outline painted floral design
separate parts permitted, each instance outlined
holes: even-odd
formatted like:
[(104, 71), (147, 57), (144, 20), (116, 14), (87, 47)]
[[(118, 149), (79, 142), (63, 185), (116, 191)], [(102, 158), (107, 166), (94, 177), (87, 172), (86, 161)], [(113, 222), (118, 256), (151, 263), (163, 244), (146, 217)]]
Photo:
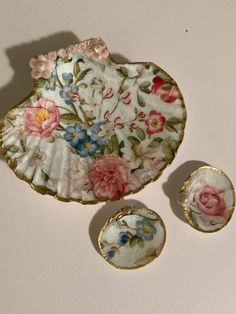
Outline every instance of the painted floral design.
[(163, 247), (165, 239), (165, 232), (163, 223), (160, 217), (156, 213), (146, 209), (136, 209), (129, 207), (120, 210), (115, 215), (104, 227), (99, 237), (99, 246), (104, 257), (112, 264), (117, 267), (124, 268), (136, 268), (144, 265), (150, 262), (159, 255)]
[(177, 90), (176, 86), (174, 86), (170, 80), (169, 82), (158, 76), (157, 76), (153, 78), (153, 83), (151, 87), (151, 90), (153, 94), (160, 95), (161, 100), (167, 103), (173, 103), (179, 96), (178, 90)]
[(161, 113), (156, 111), (157, 110), (151, 110), (149, 114), (149, 118), (145, 120), (145, 123), (147, 126), (146, 132), (150, 135), (155, 134), (153, 133), (158, 133), (163, 131), (166, 120), (166, 119)]
[(32, 69), (32, 70), (31, 74), (34, 79), (37, 79), (41, 77), (46, 79), (50, 77), (51, 73), (51, 71), (54, 67), (55, 66), (54, 62), (56, 58), (56, 54), (55, 52), (51, 52), (47, 54), (49, 55), (40, 55), (37, 57), (30, 60), (29, 64)]
[(151, 221), (147, 219), (142, 219), (144, 220), (137, 220), (136, 223), (137, 231), (137, 235), (139, 238), (143, 238), (148, 241), (153, 239), (153, 237), (156, 233), (157, 232), (155, 227)]
[(229, 178), (219, 169), (209, 166), (203, 166), (192, 173), (185, 183), (180, 194), (180, 204), (184, 207), (184, 211), (187, 221), (196, 229), (206, 232), (213, 232), (218, 230), (225, 226), (231, 217), (234, 209), (235, 199), (235, 195), (233, 186)]
[(216, 188), (216, 187), (206, 185), (202, 187), (202, 188), (199, 192), (194, 195), (194, 201), (196, 206), (198, 210), (207, 215), (212, 216), (223, 216), (225, 215), (226, 205), (224, 199), (224, 192)]
[(45, 98), (41, 98), (35, 102), (29, 107), (26, 110), (23, 117), (23, 123), (26, 131), (30, 134), (35, 136), (44, 137), (50, 137), (55, 129), (59, 126), (60, 118), (60, 114), (58, 109), (54, 101)]
[(112, 199), (119, 198), (123, 195), (126, 188), (129, 183), (130, 179), (130, 172), (128, 166), (123, 159), (115, 155), (105, 155), (97, 160), (91, 167), (89, 174), (90, 181), (95, 195), (98, 199), (107, 199), (105, 198)]
[[(159, 176), (162, 169), (173, 160), (176, 151), (182, 139), (185, 117), (185, 109), (177, 87), (171, 78), (155, 65), (149, 63), (120, 65), (110, 61), (108, 49), (101, 38), (93, 38), (71, 46), (65, 49), (60, 49), (31, 59), (32, 76), (36, 81), (36, 85), (33, 95), (6, 116), (3, 122), (2, 137), (2, 142), (9, 158), (14, 159), (17, 165), (17, 170), (35, 184), (36, 188), (44, 193), (54, 194), (63, 199), (74, 199), (86, 202), (94, 202), (98, 200), (117, 199), (129, 193), (139, 190), (143, 185)], [(29, 149), (38, 146), (41, 153), (45, 153), (47, 157), (41, 165), (41, 177), (38, 171), (34, 178), (27, 172)], [(79, 169), (71, 166), (71, 159), (76, 159)], [(87, 171), (81, 171), (83, 166)]]
[(87, 56), (92, 58), (94, 61), (98, 61), (102, 59), (103, 58), (107, 58), (109, 54), (109, 52), (104, 41), (100, 38), (92, 38), (91, 40), (86, 42), (82, 43), (79, 47)]

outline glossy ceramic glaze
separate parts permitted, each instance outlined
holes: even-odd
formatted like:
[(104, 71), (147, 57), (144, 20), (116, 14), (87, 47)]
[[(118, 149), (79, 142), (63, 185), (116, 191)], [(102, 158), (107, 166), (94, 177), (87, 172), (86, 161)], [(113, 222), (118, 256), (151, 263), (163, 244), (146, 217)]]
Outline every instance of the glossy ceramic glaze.
[(33, 188), (39, 192), (53, 195), (61, 200), (67, 201), (72, 200), (87, 203), (95, 203), (99, 201), (119, 199), (125, 195), (136, 192), (141, 189), (149, 182), (158, 178), (166, 166), (171, 163), (182, 140), (185, 126), (186, 114), (183, 98), (174, 80), (164, 71), (154, 64), (149, 62), (125, 64), (118, 64), (113, 61), (104, 42), (99, 38), (93, 38), (57, 51), (35, 57), (30, 60), (31, 73), (36, 86), (29, 96), (0, 120), (0, 152), (5, 156), (14, 172), (22, 179), (30, 183)]
[(104, 258), (111, 264), (117, 268), (128, 269), (135, 269), (144, 266), (154, 260), (160, 253), (164, 245), (166, 236), (165, 227), (161, 217), (155, 212), (145, 208), (138, 208), (126, 207), (117, 212), (110, 218), (102, 229), (99, 236), (99, 247)]
[(234, 188), (230, 180), (222, 170), (211, 166), (204, 166), (193, 172), (184, 184), (180, 194), (180, 202), (183, 207), (185, 216), (189, 224), (196, 229), (205, 232), (214, 232), (224, 227), (230, 219), (233, 213), (235, 205), (235, 193)]

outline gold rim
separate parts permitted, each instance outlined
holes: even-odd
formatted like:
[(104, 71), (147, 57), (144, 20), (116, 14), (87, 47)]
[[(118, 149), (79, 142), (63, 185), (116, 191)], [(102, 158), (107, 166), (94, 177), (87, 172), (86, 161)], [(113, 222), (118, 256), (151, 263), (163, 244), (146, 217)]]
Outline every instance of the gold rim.
[[(147, 208), (135, 208), (137, 207), (127, 205), (126, 207), (122, 208), (114, 213), (106, 222), (103, 227), (102, 227), (98, 237), (98, 244), (100, 251), (101, 255), (109, 264), (118, 269), (132, 270), (141, 268), (151, 263), (152, 262), (161, 255), (161, 254), (166, 242), (166, 228), (161, 216), (154, 211)], [(157, 216), (157, 219), (160, 223), (164, 231), (164, 238), (161, 246), (157, 256), (154, 257), (154, 259), (145, 264), (139, 266), (131, 267), (124, 267), (118, 266), (110, 261), (103, 252), (102, 250), (101, 243), (103, 235), (104, 232), (108, 225), (115, 219), (119, 219), (127, 214), (129, 210), (132, 211), (143, 212), (153, 214)]]
[[(7, 156), (7, 151), (4, 147), (2, 136), (3, 130), (3, 122), (6, 118), (9, 113), (19, 106), (23, 104), (26, 100), (35, 95), (38, 87), (38, 80), (33, 79), (34, 84), (33, 89), (31, 92), (5, 114), (0, 120), (0, 153), (5, 159), (10, 167), (18, 178), (26, 182), (30, 185), (32, 189), (39, 193), (43, 195), (50, 195), (57, 199), (61, 201), (68, 202), (73, 201), (78, 202), (84, 205), (91, 204), (96, 204), (107, 201), (115, 201), (121, 199), (119, 198), (101, 199), (97, 200), (85, 201), (81, 199), (69, 198), (64, 198), (58, 195), (56, 191), (51, 193), (48, 191), (44, 191), (38, 186), (33, 183), (31, 179), (28, 178), (16, 169), (17, 165), (14, 159)], [(143, 65), (150, 64), (155, 67), (157, 67), (165, 74), (171, 79), (172, 83), (176, 86), (183, 111), (183, 121), (180, 135), (178, 144), (173, 155), (173, 159), (168, 162), (160, 172), (158, 175), (151, 179), (141, 186), (135, 190), (125, 193), (122, 197), (135, 194), (146, 187), (149, 183), (154, 182), (159, 179), (166, 167), (172, 163), (177, 153), (182, 142), (183, 142), (185, 126), (186, 126), (187, 114), (185, 103), (183, 96), (176, 81), (165, 71), (159, 66), (152, 62), (124, 62), (119, 63), (114, 60), (109, 51), (109, 55), (107, 58), (115, 64), (118, 65), (143, 64)]]
[(234, 197), (232, 207), (230, 211), (229, 217), (228, 217), (226, 222), (220, 227), (214, 230), (204, 230), (199, 228), (199, 227), (192, 223), (192, 221), (189, 216), (188, 205), (181, 204), (184, 214), (186, 222), (192, 227), (196, 230), (200, 231), (204, 233), (213, 233), (220, 230), (226, 226), (228, 224), (232, 217), (235, 207), (235, 190), (231, 180), (230, 179), (222, 170), (214, 166), (202, 166), (192, 172), (185, 181), (180, 191), (180, 193), (186, 192), (186, 190), (190, 187), (193, 176), (200, 170), (204, 170), (205, 169), (214, 171), (225, 177), (229, 181), (233, 194)]

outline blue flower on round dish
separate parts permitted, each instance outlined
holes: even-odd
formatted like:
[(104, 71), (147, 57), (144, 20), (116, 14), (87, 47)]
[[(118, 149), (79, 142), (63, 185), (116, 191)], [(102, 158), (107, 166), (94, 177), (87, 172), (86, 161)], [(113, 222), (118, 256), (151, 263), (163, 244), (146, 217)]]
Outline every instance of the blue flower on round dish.
[(86, 130), (82, 129), (83, 128), (79, 125), (75, 125), (73, 126), (69, 126), (66, 128), (66, 132), (64, 135), (64, 139), (68, 142), (69, 142), (72, 147), (77, 148), (77, 145), (81, 142), (83, 142), (89, 140), (89, 136), (87, 134)]
[(61, 97), (64, 98), (65, 102), (67, 105), (71, 105), (73, 102), (73, 96), (78, 93), (78, 86), (74, 84), (68, 85), (67, 83), (60, 92), (59, 91)]
[(64, 72), (62, 75), (63, 80), (69, 85), (70, 84), (73, 82), (73, 74), (72, 73), (68, 73)]
[(136, 221), (136, 235), (141, 238), (143, 238), (148, 241), (153, 239), (153, 235), (156, 234), (157, 231), (155, 227), (151, 221), (147, 219), (142, 219), (144, 220), (140, 220)]
[(125, 232), (120, 232), (119, 235), (118, 242), (120, 246), (124, 246), (130, 239), (131, 237), (129, 233)]
[(46, 90), (50, 90), (54, 91), (56, 87), (57, 76), (54, 74), (53, 73), (47, 81), (46, 80), (46, 84), (45, 86)]
[(108, 260), (109, 259), (110, 259), (114, 257), (115, 253), (115, 251), (113, 250), (109, 250), (106, 255)]

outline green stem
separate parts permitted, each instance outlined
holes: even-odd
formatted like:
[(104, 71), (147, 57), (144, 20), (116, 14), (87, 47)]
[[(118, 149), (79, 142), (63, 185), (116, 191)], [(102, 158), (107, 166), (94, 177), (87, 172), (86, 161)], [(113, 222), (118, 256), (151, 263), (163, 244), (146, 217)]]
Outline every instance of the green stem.
[(67, 108), (60, 106), (57, 105), (57, 107), (65, 110), (69, 112), (70, 113), (75, 113), (73, 112)]

